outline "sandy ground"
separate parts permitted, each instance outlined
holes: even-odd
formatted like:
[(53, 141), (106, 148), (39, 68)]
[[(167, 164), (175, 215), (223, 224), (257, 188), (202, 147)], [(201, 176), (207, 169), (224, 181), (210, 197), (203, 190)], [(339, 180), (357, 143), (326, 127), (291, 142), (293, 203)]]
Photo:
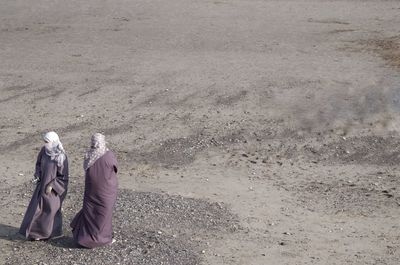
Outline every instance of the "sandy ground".
[[(400, 1), (307, 1), (181, 0), (159, 1), (44, 1), (3, 0), (0, 5), (0, 230), (0, 264), (364, 264), (400, 264), (400, 156), (399, 115), (400, 107)], [(83, 178), (82, 157), (93, 132), (105, 133), (112, 149), (117, 153), (120, 163), (119, 177), (121, 192), (115, 215), (115, 236), (118, 242), (112, 246), (95, 250), (74, 249), (68, 224), (81, 203)], [(71, 188), (64, 208), (65, 238), (43, 242), (26, 242), (15, 235), (34, 187), (30, 183), (37, 153), (42, 144), (40, 135), (48, 129), (58, 132), (71, 160)]]

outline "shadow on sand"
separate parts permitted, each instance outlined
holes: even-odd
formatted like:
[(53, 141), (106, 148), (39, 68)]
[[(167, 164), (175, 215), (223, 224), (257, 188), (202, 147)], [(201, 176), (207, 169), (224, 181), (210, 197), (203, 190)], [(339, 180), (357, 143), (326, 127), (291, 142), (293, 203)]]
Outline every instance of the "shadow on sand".
[(23, 236), (19, 234), (19, 228), (3, 224), (0, 224), (0, 239), (8, 240), (10, 241), (23, 240), (24, 238)]
[[(11, 241), (29, 241), (31, 240), (25, 238), (23, 235), (19, 234), (19, 228), (3, 224), (0, 224), (0, 239)], [(81, 247), (74, 242), (72, 237), (68, 236), (61, 236), (63, 237), (48, 239), (50, 240), (42, 240), (44, 241), (51, 245), (55, 247), (66, 248), (79, 248)]]
[(72, 237), (68, 236), (62, 236), (64, 237), (55, 238), (47, 240), (48, 243), (55, 247), (64, 248), (82, 248), (77, 244), (75, 243)]

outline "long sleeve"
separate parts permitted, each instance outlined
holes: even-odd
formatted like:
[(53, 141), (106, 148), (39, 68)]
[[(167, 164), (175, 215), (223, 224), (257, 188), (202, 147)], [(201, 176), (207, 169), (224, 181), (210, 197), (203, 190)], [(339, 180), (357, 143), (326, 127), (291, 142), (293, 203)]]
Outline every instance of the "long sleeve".
[(37, 157), (37, 160), (35, 166), (35, 171), (34, 176), (39, 179), (41, 178), (41, 174), (42, 172), (41, 167), (41, 163), (43, 151), (43, 148), (42, 148)]
[(69, 173), (68, 163), (68, 159), (66, 158), (62, 167), (60, 168), (58, 168), (56, 177), (53, 181), (52, 179), (51, 185), (55, 192), (60, 196), (66, 191), (68, 183)]
[(118, 163), (116, 157), (114, 153), (112, 153), (112, 154), (108, 160), (106, 162), (106, 166), (110, 168), (115, 173), (119, 172), (118, 171)]

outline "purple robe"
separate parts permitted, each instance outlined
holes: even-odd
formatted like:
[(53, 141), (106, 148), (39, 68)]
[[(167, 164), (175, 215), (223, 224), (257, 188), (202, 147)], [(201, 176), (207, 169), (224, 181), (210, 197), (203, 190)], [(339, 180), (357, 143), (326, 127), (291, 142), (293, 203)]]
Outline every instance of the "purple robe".
[(80, 245), (88, 248), (92, 248), (110, 244), (112, 241), (112, 221), (113, 211), (117, 196), (118, 181), (117, 180), (117, 161), (115, 156), (112, 151), (107, 151), (104, 155), (99, 158), (91, 167), (86, 170), (85, 179), (85, 189), (82, 209), (77, 213), (71, 223), (74, 240)]
[[(44, 146), (38, 154), (36, 165), (35, 177), (39, 179), (21, 225), (19, 233), (30, 239), (45, 239), (62, 235), (62, 215), (61, 208), (67, 192), (68, 182), (68, 161), (66, 157), (62, 167), (57, 167), (57, 161), (53, 161), (45, 152)], [(49, 195), (45, 193), (46, 187), (50, 184), (53, 189)]]

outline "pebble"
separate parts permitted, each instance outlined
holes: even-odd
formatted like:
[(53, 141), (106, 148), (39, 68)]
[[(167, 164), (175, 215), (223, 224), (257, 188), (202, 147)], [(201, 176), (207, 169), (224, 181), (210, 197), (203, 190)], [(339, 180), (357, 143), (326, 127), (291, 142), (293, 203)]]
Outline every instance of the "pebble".
[[(157, 264), (197, 264), (200, 255), (205, 254), (207, 250), (200, 248), (202, 244), (199, 238), (190, 238), (191, 234), (202, 235), (206, 238), (210, 238), (215, 234), (232, 233), (234, 226), (238, 226), (237, 216), (229, 212), (223, 203), (214, 203), (204, 200), (171, 195), (161, 193), (141, 192), (121, 189), (119, 193), (116, 212), (114, 218), (114, 238), (118, 239), (118, 243), (111, 246), (89, 250), (71, 247), (72, 239), (68, 237), (58, 239), (50, 244), (23, 244), (20, 249), (11, 248), (10, 259), (10, 264), (32, 264), (40, 256), (42, 262), (54, 265), (62, 265), (67, 260), (69, 264), (94, 264), (93, 260), (101, 260), (103, 264)], [(82, 199), (83, 188), (74, 184), (68, 195), (68, 199), (63, 207), (64, 213), (67, 218), (74, 215), (82, 205), (71, 203)], [(15, 192), (23, 194), (25, 186)], [(165, 232), (153, 227), (166, 228)], [(189, 230), (190, 234), (182, 233), (182, 230)], [(17, 251), (22, 255), (13, 255)], [(44, 250), (46, 255), (41, 256)], [(29, 259), (30, 263), (25, 262)]]

